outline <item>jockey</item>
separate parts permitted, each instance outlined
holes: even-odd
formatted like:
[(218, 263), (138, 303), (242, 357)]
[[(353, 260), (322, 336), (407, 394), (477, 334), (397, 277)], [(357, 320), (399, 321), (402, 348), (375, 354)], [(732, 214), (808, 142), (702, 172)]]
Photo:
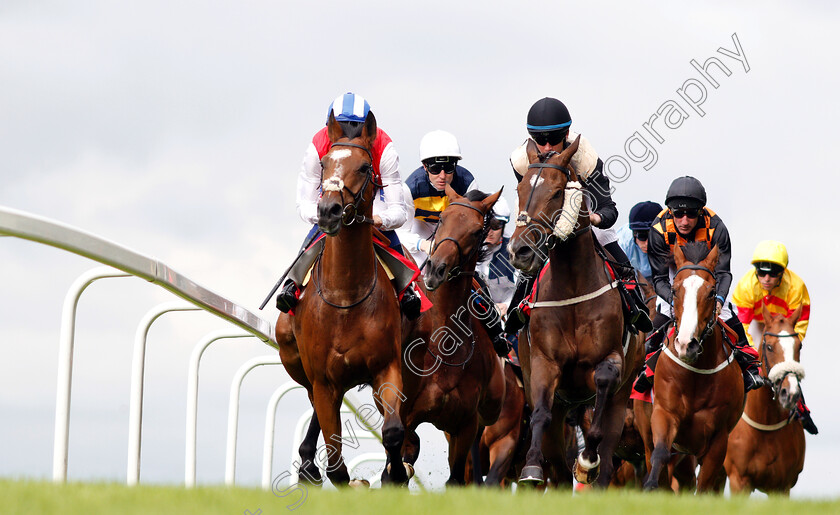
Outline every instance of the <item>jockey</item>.
[(463, 197), (469, 191), (477, 189), (477, 184), (471, 172), (457, 163), (462, 157), (459, 144), (455, 136), (443, 130), (438, 130), (427, 133), (421, 140), (419, 154), (421, 165), (406, 180), (402, 188), (404, 202), (408, 215), (406, 223), (398, 230), (399, 237), (419, 265), (426, 260), (431, 249), (431, 239), (439, 219), (439, 214), (449, 205), (449, 199), (444, 191), (447, 184)]
[[(733, 290), (732, 301), (737, 308), (739, 317), (751, 346), (756, 347), (751, 330), (756, 330), (758, 334), (764, 332), (762, 311), (764, 305), (770, 312), (789, 316), (801, 306), (801, 315), (795, 326), (795, 330), (801, 341), (804, 341), (810, 318), (810, 297), (803, 279), (788, 268), (788, 253), (781, 241), (761, 241), (756, 247), (751, 262), (754, 268), (744, 275)], [(797, 412), (806, 430), (813, 434), (817, 434), (817, 429), (810, 416), (810, 411), (805, 404), (804, 397), (800, 397), (800, 401), (797, 406)]]
[(638, 203), (630, 210), (629, 219), (629, 224), (623, 226), (617, 231), (619, 244), (625, 252), (633, 266), (652, 285), (652, 275), (649, 260), (647, 255), (648, 249), (648, 234), (652, 223), (662, 209), (661, 205), (655, 202), (647, 201)]
[[(402, 247), (395, 230), (405, 222), (406, 214), (402, 199), (402, 183), (399, 171), (399, 158), (391, 138), (381, 128), (377, 128), (377, 135), (371, 150), (374, 172), (380, 176), (383, 188), (375, 193), (373, 207), (374, 226), (390, 241), (390, 247), (403, 256)], [(302, 220), (313, 225), (305, 242), (320, 232), (318, 226), (318, 204), (321, 194), (322, 171), (321, 160), (332, 147), (325, 127), (315, 134), (305, 152), (297, 186), (297, 211)], [(370, 106), (362, 96), (348, 92), (338, 97), (330, 104), (327, 114), (327, 123), (331, 113), (342, 128), (346, 136), (356, 135), (370, 112)], [(288, 277), (277, 297), (277, 309), (288, 313), (297, 303), (300, 292), (300, 279)], [(410, 320), (419, 316), (421, 305), (420, 299), (410, 285), (400, 297), (401, 310)], [(302, 248), (298, 260), (305, 257), (314, 260), (317, 255), (307, 256)]]
[(685, 176), (674, 180), (668, 190), (665, 203), (666, 207), (653, 222), (649, 233), (648, 252), (655, 291), (663, 302), (658, 302), (659, 312), (653, 322), (657, 327), (666, 323), (672, 318), (672, 283), (676, 270), (674, 262), (674, 251), (676, 246), (696, 241), (705, 242), (710, 249), (717, 245), (719, 252), (718, 262), (714, 271), (716, 283), (716, 313), (738, 336), (734, 351), (736, 360), (743, 370), (745, 392), (765, 385), (765, 379), (760, 375), (758, 362), (754, 350), (746, 351), (749, 347), (742, 324), (734, 314), (730, 303), (725, 302), (732, 280), (730, 269), (731, 247), (728, 231), (722, 220), (706, 204), (706, 190), (695, 177)]
[[(478, 189), (476, 181), (470, 171), (457, 164), (462, 157), (459, 144), (454, 134), (441, 130), (436, 130), (426, 134), (421, 140), (419, 154), (421, 165), (408, 178), (402, 188), (408, 219), (399, 231), (400, 237), (417, 263), (425, 263), (432, 248), (433, 235), (442, 211), (449, 205), (449, 199), (445, 192), (446, 185), (450, 185), (459, 195), (466, 196), (468, 192)], [(499, 316), (492, 316), (480, 320), (492, 341), (497, 353), (506, 355), (508, 347)], [(482, 310), (493, 309), (489, 303), (482, 303), (477, 307)]]
[[(603, 171), (603, 163), (587, 139), (581, 136), (579, 148), (571, 160), (581, 180), (586, 196), (593, 233), (598, 241), (622, 267), (616, 267), (615, 272), (622, 275), (622, 279), (633, 284), (636, 278), (629, 260), (618, 243), (616, 233), (612, 228), (618, 216), (618, 211), (610, 195), (610, 183)], [(571, 144), (578, 135), (570, 131), (571, 118), (567, 108), (560, 100), (546, 97), (536, 102), (529, 110), (526, 126), (530, 136), (535, 142), (540, 153), (561, 152)], [(638, 288), (632, 288), (632, 295), (621, 280), (619, 290), (624, 300), (623, 305), (629, 310), (628, 317), (631, 326), (644, 332), (650, 331), (652, 327), (645, 305)], [(532, 287), (534, 278), (522, 274), (511, 307), (508, 319), (507, 332), (513, 333), (523, 326), (525, 315), (517, 306)], [(527, 141), (511, 153), (511, 163), (518, 183), (527, 172), (529, 163), (526, 152)]]

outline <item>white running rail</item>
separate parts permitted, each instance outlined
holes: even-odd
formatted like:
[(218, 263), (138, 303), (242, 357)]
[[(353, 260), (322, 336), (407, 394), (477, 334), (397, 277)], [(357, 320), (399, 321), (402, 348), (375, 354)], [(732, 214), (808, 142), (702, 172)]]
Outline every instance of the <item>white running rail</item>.
[[(53, 479), (57, 482), (65, 482), (67, 475), (67, 445), (69, 430), (69, 415), (72, 375), (73, 336), (75, 325), (75, 312), (79, 296), (89, 284), (100, 278), (133, 275), (158, 285), (194, 305), (234, 324), (276, 349), (273, 325), (259, 316), (183, 276), (159, 260), (146, 256), (108, 240), (53, 220), (10, 208), (0, 207), (0, 236), (12, 236), (59, 248), (110, 266), (124, 273), (100, 269), (93, 270), (77, 280), (65, 300), (60, 347), (56, 411), (56, 426), (54, 446)], [(139, 430), (134, 429), (130, 450), (128, 480), (135, 483), (139, 475), (139, 458), (133, 459), (139, 448)], [(132, 413), (131, 427), (139, 428), (140, 412)], [(136, 368), (134, 376), (142, 381), (142, 370)], [(142, 390), (133, 392), (140, 400), (140, 410), (142, 405)], [(143, 358), (134, 360), (136, 367), (142, 367)], [(135, 348), (135, 355), (141, 352), (140, 346)]]

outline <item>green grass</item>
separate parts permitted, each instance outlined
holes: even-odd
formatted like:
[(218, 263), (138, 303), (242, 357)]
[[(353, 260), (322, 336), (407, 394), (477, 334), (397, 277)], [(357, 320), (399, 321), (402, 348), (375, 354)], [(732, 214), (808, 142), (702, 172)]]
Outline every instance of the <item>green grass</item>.
[[(462, 514), (521, 513), (595, 513), (645, 515), (652, 513), (714, 515), (766, 515), (770, 513), (840, 513), (840, 500), (805, 501), (774, 498), (763, 499), (680, 496), (631, 492), (586, 493), (572, 497), (569, 491), (542, 493), (527, 491), (513, 495), (508, 492), (477, 490), (473, 488), (451, 490), (445, 493), (427, 493), (416, 495), (394, 489), (363, 491), (325, 491), (309, 488), (306, 499), (294, 513), (310, 514), (392, 513), (396, 515), (457, 513)], [(261, 515), (291, 513), (286, 507), (301, 495), (276, 496), (269, 492), (254, 489), (206, 487), (189, 490), (178, 487), (139, 486), (131, 488), (116, 484), (80, 484), (56, 485), (47, 482), (15, 481), (0, 481), (0, 514), (45, 514), (49, 513), (74, 514), (245, 514), (247, 510), (254, 514), (261, 509)]]

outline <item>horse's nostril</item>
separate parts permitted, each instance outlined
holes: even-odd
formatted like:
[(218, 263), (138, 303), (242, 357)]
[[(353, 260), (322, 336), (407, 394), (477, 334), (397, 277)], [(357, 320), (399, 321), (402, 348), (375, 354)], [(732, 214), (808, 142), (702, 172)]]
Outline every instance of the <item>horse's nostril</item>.
[(342, 208), (338, 203), (331, 205), (328, 212), (331, 218), (332, 217), (336, 217), (340, 216)]

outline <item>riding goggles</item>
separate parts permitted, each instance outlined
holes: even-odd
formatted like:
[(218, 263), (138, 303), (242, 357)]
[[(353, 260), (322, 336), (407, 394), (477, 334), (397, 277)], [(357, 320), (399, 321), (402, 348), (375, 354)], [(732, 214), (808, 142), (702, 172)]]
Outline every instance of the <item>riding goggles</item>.
[(781, 276), (784, 272), (784, 268), (775, 263), (761, 262), (755, 263), (756, 273), (758, 277), (763, 277), (767, 275), (773, 278), (777, 278)]
[(539, 145), (544, 145), (549, 144), (553, 146), (560, 144), (566, 137), (568, 130), (541, 131), (543, 132), (529, 131), (529, 134), (534, 141)]
[(633, 234), (635, 239), (641, 241), (647, 241), (648, 239), (648, 235), (649, 235), (648, 231), (634, 231)]
[(671, 211), (671, 213), (674, 219), (679, 219), (685, 217), (690, 219), (694, 219), (698, 218), (699, 214), (699, 209), (676, 209)]
[(426, 170), (432, 175), (439, 175), (442, 171), (448, 175), (452, 174), (456, 171), (456, 166), (455, 162), (434, 162), (436, 163), (426, 164)]

